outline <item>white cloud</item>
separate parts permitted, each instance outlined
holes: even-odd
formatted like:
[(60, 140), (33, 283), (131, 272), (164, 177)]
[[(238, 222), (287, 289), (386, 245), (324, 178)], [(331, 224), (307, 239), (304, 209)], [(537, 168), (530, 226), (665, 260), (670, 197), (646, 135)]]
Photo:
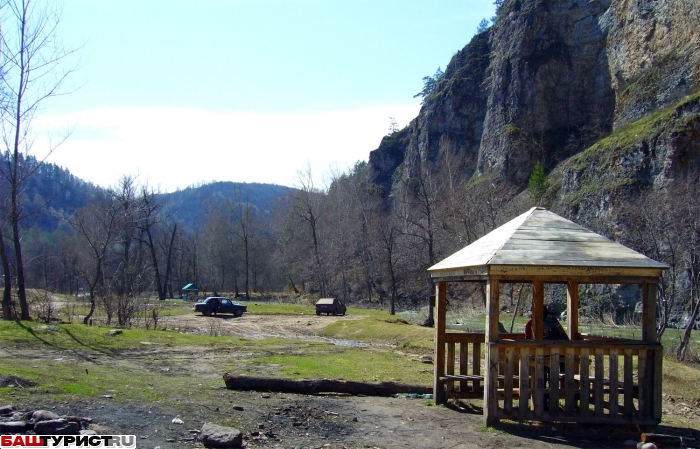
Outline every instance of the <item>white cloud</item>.
[[(303, 114), (283, 114), (232, 112), (217, 112), (184, 108), (138, 108), (96, 109), (68, 114), (38, 117), (33, 125), (39, 134), (54, 133), (69, 126), (75, 128), (68, 140), (49, 156), (48, 161), (67, 168), (76, 176), (103, 186), (113, 185), (121, 176), (127, 174), (138, 175), (140, 181), (171, 191), (201, 182), (222, 181), (257, 182), (293, 185), (297, 171), (310, 164), (319, 185), (324, 173), (331, 167), (344, 170), (359, 160), (367, 160), (370, 151), (377, 148), (381, 139), (388, 132), (389, 117), (394, 117), (400, 126), (404, 126), (418, 114), (419, 105), (405, 105)], [(38, 139), (34, 151), (39, 157), (46, 146), (46, 139)]]

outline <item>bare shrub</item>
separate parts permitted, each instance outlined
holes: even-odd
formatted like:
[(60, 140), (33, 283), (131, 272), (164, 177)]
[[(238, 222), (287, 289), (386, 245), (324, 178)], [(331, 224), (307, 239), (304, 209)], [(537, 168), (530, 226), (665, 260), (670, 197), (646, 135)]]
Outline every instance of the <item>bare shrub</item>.
[(52, 292), (46, 291), (30, 290), (28, 297), (28, 301), (30, 308), (35, 310), (39, 321), (49, 323), (52, 321), (59, 321), (56, 316), (57, 310), (54, 304)]
[(222, 333), (221, 323), (219, 319), (217, 318), (209, 318), (207, 319), (208, 323), (208, 327), (209, 335), (212, 336), (220, 336)]
[(144, 322), (144, 327), (148, 330), (153, 329), (157, 329), (158, 324), (160, 320), (160, 313), (164, 307), (161, 301), (152, 302), (150, 298), (145, 298), (140, 301), (140, 314)]

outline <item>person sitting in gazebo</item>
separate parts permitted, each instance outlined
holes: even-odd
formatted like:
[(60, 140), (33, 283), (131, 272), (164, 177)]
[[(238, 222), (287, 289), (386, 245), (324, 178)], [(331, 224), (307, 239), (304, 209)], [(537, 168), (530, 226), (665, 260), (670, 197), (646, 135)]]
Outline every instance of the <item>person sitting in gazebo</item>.
[[(547, 340), (569, 340), (568, 336), (564, 330), (561, 324), (554, 315), (550, 313), (544, 304), (542, 308), (543, 314), (543, 332), (542, 339)], [(526, 323), (525, 330), (525, 338), (531, 340), (533, 339), (532, 330), (532, 318)]]
[[(542, 338), (545, 340), (569, 340), (568, 336), (564, 330), (561, 324), (553, 314), (548, 311), (547, 307), (544, 304), (542, 308), (543, 314), (543, 333)], [(526, 339), (532, 340), (532, 317), (526, 324), (525, 329), (525, 333)], [(545, 387), (549, 389), (550, 377), (550, 368), (547, 366), (544, 367), (544, 377)], [(549, 410), (549, 395), (545, 394), (544, 403), (545, 401), (545, 410)], [(560, 361), (560, 372), (565, 369), (564, 362)]]

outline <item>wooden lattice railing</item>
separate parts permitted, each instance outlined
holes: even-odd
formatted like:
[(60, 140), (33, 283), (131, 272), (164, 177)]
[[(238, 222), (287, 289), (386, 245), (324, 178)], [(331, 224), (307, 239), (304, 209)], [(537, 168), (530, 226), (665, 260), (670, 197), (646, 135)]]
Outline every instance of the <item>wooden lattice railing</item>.
[(633, 340), (616, 339), (567, 341), (537, 341), (523, 340), (520, 334), (500, 334), (500, 340), (490, 345), (490, 351), (496, 351), (498, 363), (492, 364), (492, 372), (486, 373), (484, 360), (493, 359), (482, 353), (481, 347), (486, 347), (483, 333), (446, 333), (444, 337), (445, 357), (443, 361), (436, 360), (437, 391), (435, 395), (437, 403), (452, 398), (484, 398), (485, 376), (490, 376), (491, 389), (488, 399), (498, 419), (588, 422), (620, 422), (640, 424), (657, 424), (661, 417), (661, 388), (662, 346)]

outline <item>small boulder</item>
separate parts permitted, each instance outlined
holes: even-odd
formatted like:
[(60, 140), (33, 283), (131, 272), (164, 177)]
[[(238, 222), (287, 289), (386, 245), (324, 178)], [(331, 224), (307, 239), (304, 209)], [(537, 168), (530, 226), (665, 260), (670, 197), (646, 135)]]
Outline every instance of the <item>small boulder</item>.
[(0, 434), (13, 434), (22, 433), (31, 428), (31, 425), (28, 425), (26, 421), (12, 421), (10, 422), (0, 422)]
[(241, 431), (237, 429), (229, 427), (217, 425), (212, 423), (205, 423), (202, 428), (200, 438), (205, 447), (212, 448), (238, 448), (242, 447), (243, 441), (243, 435)]
[(637, 448), (640, 449), (657, 449), (657, 446), (653, 443), (647, 443), (641, 442), (637, 444)]
[(14, 406), (10, 405), (2, 405), (4, 406), (0, 406), (0, 416), (8, 416), (13, 414), (15, 409)]
[(51, 420), (47, 420), (34, 423), (34, 432), (38, 435), (75, 435), (79, 434), (80, 428), (80, 424), (64, 419), (55, 419)]
[(36, 423), (41, 421), (54, 420), (58, 419), (60, 417), (56, 413), (46, 410), (37, 410), (32, 413), (31, 417), (32, 421)]

